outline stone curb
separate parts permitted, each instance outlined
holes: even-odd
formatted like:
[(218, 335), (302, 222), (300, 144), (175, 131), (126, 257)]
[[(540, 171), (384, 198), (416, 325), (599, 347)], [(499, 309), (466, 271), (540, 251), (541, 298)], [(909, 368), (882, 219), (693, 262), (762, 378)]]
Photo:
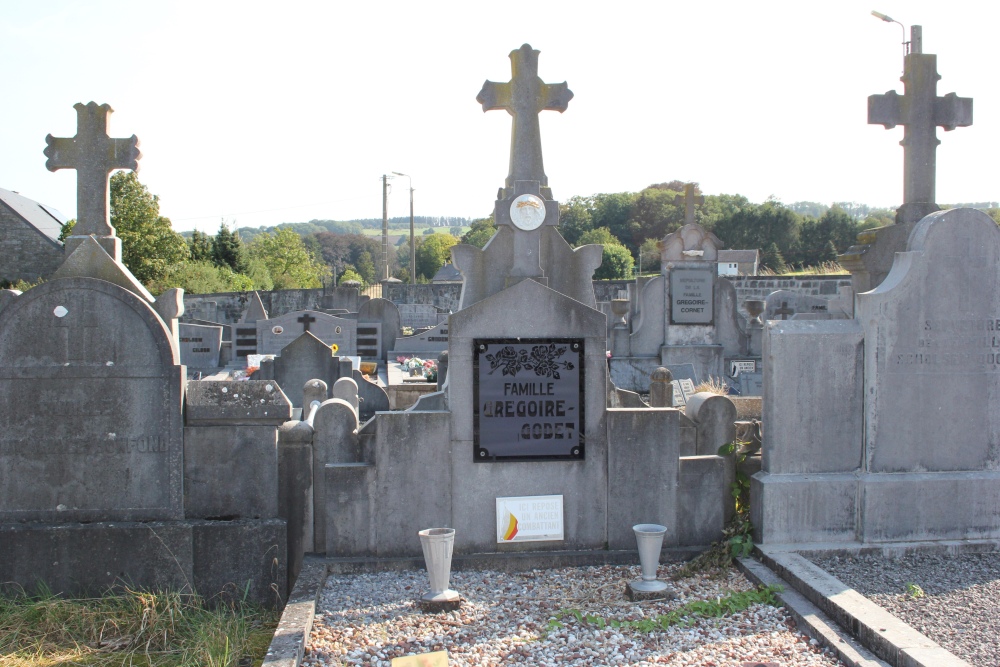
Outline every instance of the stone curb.
[(799, 554), (757, 546), (754, 553), (764, 565), (790, 584), (810, 601), (892, 667), (971, 667), (970, 663), (959, 658), (829, 574)]
[(308, 556), (304, 559), (302, 569), (286, 605), (261, 667), (299, 667), (304, 656), (305, 647), (310, 633), (314, 617), (319, 593), (326, 581), (327, 571), (325, 559)]
[(777, 598), (795, 620), (802, 631), (835, 653), (840, 661), (848, 667), (888, 667), (888, 663), (878, 659), (867, 649), (833, 623), (827, 615), (766, 566), (751, 558), (741, 558), (736, 561), (738, 569), (754, 583), (765, 586), (779, 585), (785, 590), (776, 594)]

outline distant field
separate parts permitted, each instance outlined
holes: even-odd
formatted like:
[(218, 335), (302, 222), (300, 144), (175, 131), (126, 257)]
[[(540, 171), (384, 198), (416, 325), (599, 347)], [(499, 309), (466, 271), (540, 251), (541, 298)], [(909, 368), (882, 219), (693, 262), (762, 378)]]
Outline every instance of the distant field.
[[(409, 226), (401, 228), (395, 227), (390, 227), (389, 232), (390, 236), (409, 235)], [(363, 235), (367, 236), (380, 237), (382, 233), (381, 229), (364, 228)], [(434, 233), (450, 234), (452, 228), (448, 227), (433, 227)], [(422, 236), (427, 227), (415, 226), (415, 236)], [(460, 233), (465, 234), (472, 228), (468, 226), (463, 226)]]

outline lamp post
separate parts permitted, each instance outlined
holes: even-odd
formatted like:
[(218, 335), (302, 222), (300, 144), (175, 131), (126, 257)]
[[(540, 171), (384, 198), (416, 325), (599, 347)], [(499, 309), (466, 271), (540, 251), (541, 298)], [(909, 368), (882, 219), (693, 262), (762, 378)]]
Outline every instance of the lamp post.
[[(895, 23), (900, 25), (903, 35), (904, 56), (910, 53), (911, 42), (906, 41), (906, 33), (905, 26), (900, 22), (884, 14), (874, 10), (870, 13), (877, 18), (886, 22)], [(921, 51), (918, 47), (918, 53)]]
[(410, 235), (410, 283), (415, 284), (416, 271), (415, 262), (415, 249), (414, 218), (413, 195), (414, 189), (412, 186), (412, 180), (410, 176), (399, 172), (391, 172), (395, 175), (408, 178), (409, 193), (410, 217), (410, 223), (409, 227)]

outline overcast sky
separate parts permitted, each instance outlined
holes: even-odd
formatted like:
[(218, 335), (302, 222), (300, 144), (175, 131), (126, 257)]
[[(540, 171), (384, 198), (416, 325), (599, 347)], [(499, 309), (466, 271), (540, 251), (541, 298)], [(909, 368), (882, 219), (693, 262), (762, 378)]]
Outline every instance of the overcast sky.
[[(567, 82), (575, 95), (566, 112), (540, 114), (545, 167), (555, 198), (627, 191), (674, 179), (697, 181), (707, 194), (740, 193), (755, 201), (849, 201), (896, 207), (902, 199), (902, 130), (867, 125), (866, 97), (893, 89), (902, 93), (903, 30), (870, 16), (872, 8), (924, 29), (924, 52), (938, 54), (939, 92), (975, 98), (975, 126), (939, 131), (937, 199), (940, 203), (1000, 200), (1000, 184), (988, 157), (1000, 149), (1000, 100), (995, 43), (1000, 3), (884, 0), (805, 2), (516, 2), (252, 2), (0, 0), (0, 60), (4, 67), (0, 157), (0, 186), (76, 216), (76, 172), (45, 170), (45, 135), (72, 136), (76, 130), (75, 102), (110, 103), (112, 135), (139, 135), (143, 155), (139, 174), (179, 232), (196, 228), (213, 234), (222, 219), (238, 227), (324, 219), (381, 218), (381, 174), (397, 171), (412, 174), (417, 215), (486, 216), (507, 173), (511, 117), (499, 110), (484, 114), (475, 99), (484, 81), (510, 79), (509, 52), (526, 42), (541, 51), (539, 73), (546, 82)], [(407, 216), (406, 179), (395, 179), (389, 216)]]

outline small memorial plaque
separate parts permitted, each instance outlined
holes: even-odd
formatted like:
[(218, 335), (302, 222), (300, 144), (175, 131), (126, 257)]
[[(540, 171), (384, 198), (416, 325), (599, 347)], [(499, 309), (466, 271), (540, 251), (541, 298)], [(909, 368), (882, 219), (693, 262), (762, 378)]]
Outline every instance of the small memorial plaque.
[(582, 339), (475, 339), (474, 344), (474, 460), (478, 462), (584, 459), (584, 343)]
[(713, 300), (713, 292), (715, 276), (711, 270), (703, 269), (675, 269), (670, 272), (670, 291), (671, 305), (670, 314), (671, 324), (712, 324), (714, 307)]
[(514, 542), (535, 541), (564, 541), (563, 495), (546, 496), (502, 497), (496, 498), (497, 544)]
[(746, 360), (732, 359), (734, 360), (730, 360), (730, 377), (735, 378), (744, 373), (754, 373), (756, 370), (756, 361), (752, 359)]

